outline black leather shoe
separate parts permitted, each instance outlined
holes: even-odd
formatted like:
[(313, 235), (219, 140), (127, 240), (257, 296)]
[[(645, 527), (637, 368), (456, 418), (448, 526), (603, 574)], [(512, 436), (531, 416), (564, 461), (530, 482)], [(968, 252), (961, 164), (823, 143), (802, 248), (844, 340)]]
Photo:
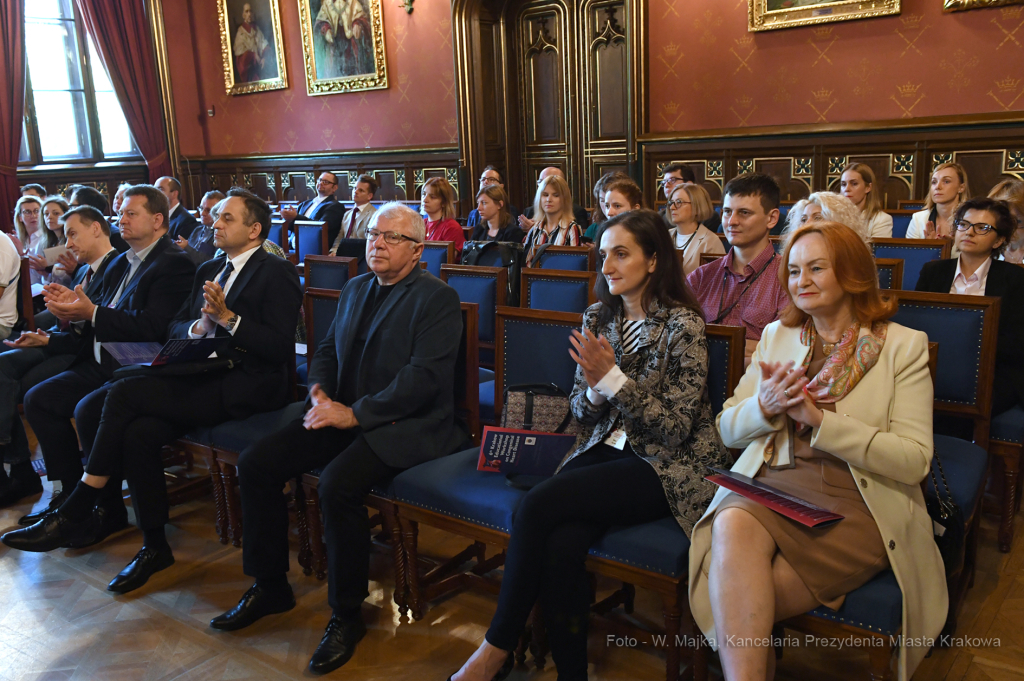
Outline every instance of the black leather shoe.
[(153, 574), (169, 567), (175, 563), (171, 548), (165, 543), (163, 546), (155, 548), (144, 546), (133, 559), (108, 585), (107, 590), (117, 593), (126, 593), (134, 590), (144, 585)]
[(326, 629), (323, 637), (308, 666), (310, 672), (316, 674), (325, 674), (335, 670), (347, 663), (353, 655), (357, 644), (365, 635), (367, 630), (361, 617), (349, 620), (333, 615)]
[(266, 615), (282, 613), (294, 609), (296, 602), (291, 587), (287, 583), (285, 588), (279, 589), (269, 589), (262, 587), (258, 584), (253, 584), (242, 597), (235, 607), (211, 620), (210, 624), (212, 628), (224, 631), (233, 631), (247, 627)]
[(89, 536), (72, 541), (64, 545), (65, 548), (74, 548), (79, 549), (89, 547), (99, 543), (112, 534), (129, 527), (127, 512), (123, 506), (113, 512), (108, 511), (104, 506), (97, 506), (96, 513), (101, 517), (94, 533)]
[(58, 509), (48, 514), (41, 520), (31, 526), (4, 534), (0, 539), (5, 545), (15, 549), (32, 552), (47, 552), (61, 547), (69, 542), (80, 541), (94, 535), (101, 521), (101, 515), (95, 512), (85, 520), (72, 523)]
[(46, 507), (38, 511), (23, 516), (18, 520), (18, 524), (22, 526), (27, 526), (32, 525), (40, 521), (47, 514), (58, 509), (70, 495), (69, 491), (61, 489), (61, 491), (52, 495)]
[(5, 508), (14, 505), (26, 497), (41, 493), (43, 489), (41, 481), (37, 475), (33, 474), (24, 478), (19, 478), (11, 477), (6, 485), (0, 492), (0, 508)]

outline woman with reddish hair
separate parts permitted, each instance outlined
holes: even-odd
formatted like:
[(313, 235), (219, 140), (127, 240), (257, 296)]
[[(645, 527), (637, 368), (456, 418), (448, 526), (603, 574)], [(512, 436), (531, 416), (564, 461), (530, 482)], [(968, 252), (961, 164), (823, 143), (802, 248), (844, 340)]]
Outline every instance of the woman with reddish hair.
[(427, 216), (426, 223), (426, 241), (452, 241), (455, 245), (455, 259), (457, 263), (460, 259), (465, 239), (465, 235), (461, 227), (455, 218), (457, 214), (455, 204), (455, 191), (445, 178), (434, 177), (427, 180), (422, 189), (421, 202), (421, 211)]
[(692, 614), (706, 637), (719, 649), (725, 679), (773, 679), (775, 657), (770, 645), (742, 645), (746, 641), (769, 641), (774, 623), (823, 606), (838, 609), (848, 593), (890, 567), (903, 593), (902, 641), (899, 650), (899, 681), (907, 681), (930, 648), (921, 642), (938, 635), (946, 619), (948, 601), (943, 563), (935, 543), (920, 484), (930, 470), (933, 455), (931, 384), (927, 335), (888, 321), (895, 311), (895, 302), (881, 298), (873, 256), (855, 230), (835, 222), (808, 222), (790, 234), (777, 276), (792, 298), (779, 320), (766, 327), (747, 371), (717, 420), (724, 446), (745, 450), (732, 469), (845, 517), (825, 528), (809, 528), (735, 493), (720, 489), (693, 531), (689, 567), (689, 595)]

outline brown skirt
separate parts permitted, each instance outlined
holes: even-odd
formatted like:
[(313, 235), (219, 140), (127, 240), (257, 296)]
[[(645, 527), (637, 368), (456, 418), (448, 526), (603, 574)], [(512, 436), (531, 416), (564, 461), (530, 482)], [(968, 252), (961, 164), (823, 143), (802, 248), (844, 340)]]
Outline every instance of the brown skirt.
[(794, 455), (795, 467), (777, 470), (763, 465), (756, 478), (783, 491), (844, 516), (842, 520), (830, 526), (817, 529), (804, 526), (744, 497), (731, 493), (716, 507), (716, 515), (726, 508), (740, 508), (754, 516), (771, 535), (781, 553), (791, 565), (819, 603), (836, 610), (842, 605), (846, 594), (862, 585), (889, 566), (886, 550), (877, 526), (860, 493), (847, 463), (830, 454), (811, 448), (809, 432), (794, 439)]

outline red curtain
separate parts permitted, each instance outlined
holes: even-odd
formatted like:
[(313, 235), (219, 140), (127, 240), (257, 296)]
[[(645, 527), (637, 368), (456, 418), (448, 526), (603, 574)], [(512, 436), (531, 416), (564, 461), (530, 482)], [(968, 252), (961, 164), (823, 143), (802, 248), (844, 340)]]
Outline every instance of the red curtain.
[(13, 211), (20, 194), (17, 172), (22, 136), (25, 84), (24, 15), (24, 0), (0, 0), (0, 222), (0, 227), (9, 232), (13, 227)]
[(104, 63), (134, 139), (147, 163), (151, 183), (163, 175), (172, 175), (161, 107), (160, 91), (149, 23), (142, 0), (76, 0), (87, 31), (92, 38)]

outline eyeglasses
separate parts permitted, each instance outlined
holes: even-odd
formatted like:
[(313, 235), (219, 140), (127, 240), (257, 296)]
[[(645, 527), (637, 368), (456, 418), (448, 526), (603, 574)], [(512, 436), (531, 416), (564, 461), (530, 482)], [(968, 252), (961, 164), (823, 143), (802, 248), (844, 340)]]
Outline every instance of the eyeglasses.
[(337, 185), (338, 183), (334, 181), (329, 180), (322, 178), (317, 179), (318, 184), (322, 184)]
[(483, 176), (479, 179), (480, 184), (487, 185), (499, 184), (501, 183), (500, 179), (492, 177), (487, 176)]
[(692, 203), (688, 201), (684, 201), (677, 199), (678, 200), (669, 201), (667, 205), (671, 209), (676, 209), (684, 205), (688, 205)]
[(683, 182), (683, 179), (675, 176), (671, 176), (663, 180), (663, 185), (669, 187), (674, 185), (680, 182)]
[(981, 223), (971, 223), (964, 220), (955, 221), (955, 226), (958, 231), (965, 232), (972, 228), (973, 228), (975, 233), (979, 235), (983, 235), (987, 234), (996, 228), (992, 225)]
[(368, 241), (372, 242), (376, 242), (379, 237), (383, 236), (386, 243), (393, 245), (397, 245), (404, 240), (407, 240), (417, 244), (422, 242), (396, 231), (390, 231), (384, 232), (374, 229), (366, 231), (365, 235)]

